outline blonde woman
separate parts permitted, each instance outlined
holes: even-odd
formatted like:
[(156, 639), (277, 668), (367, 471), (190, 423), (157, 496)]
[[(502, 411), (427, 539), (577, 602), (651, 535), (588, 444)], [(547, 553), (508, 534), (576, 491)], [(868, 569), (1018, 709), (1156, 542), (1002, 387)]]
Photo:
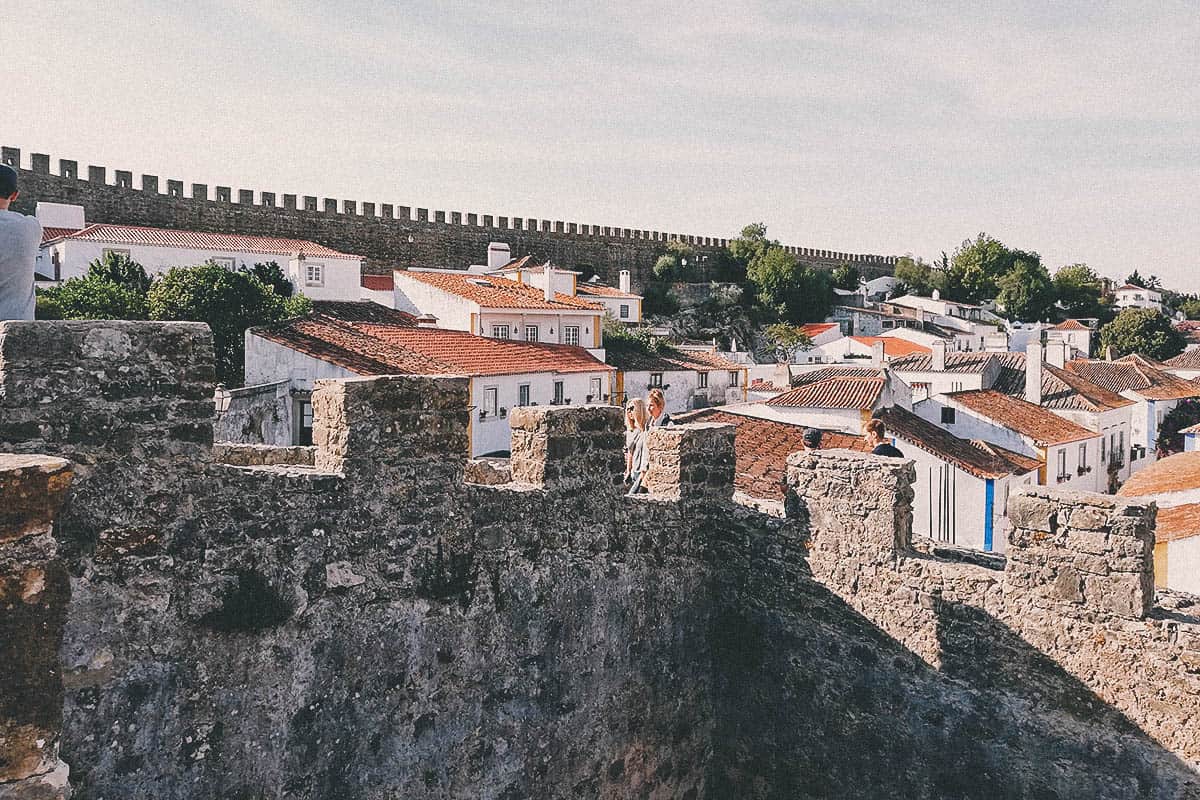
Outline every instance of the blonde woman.
[(649, 465), (648, 453), (646, 447), (646, 440), (649, 417), (644, 399), (637, 398), (629, 402), (627, 416), (632, 424), (633, 439), (633, 446), (630, 454), (629, 471), (632, 481), (629, 494), (637, 494), (646, 491), (642, 485), (645, 473)]
[(626, 430), (625, 435), (624, 455), (625, 459), (625, 470), (623, 479), (626, 484), (629, 484), (632, 478), (631, 471), (632, 460), (634, 448), (637, 440), (637, 433), (634, 416), (634, 406), (632, 401), (626, 404), (624, 416)]

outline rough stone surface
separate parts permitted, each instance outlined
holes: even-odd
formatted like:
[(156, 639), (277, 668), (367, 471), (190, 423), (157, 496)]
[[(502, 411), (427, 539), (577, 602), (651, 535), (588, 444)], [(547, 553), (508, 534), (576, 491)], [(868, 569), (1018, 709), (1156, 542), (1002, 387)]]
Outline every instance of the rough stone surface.
[[(1039, 489), (1011, 500), (1015, 530), (1004, 562), (911, 541), (912, 466), (902, 461), (833, 451), (793, 455), (785, 509), (754, 510), (732, 503), (732, 440), (724, 426), (684, 426), (651, 435), (652, 494), (623, 497), (619, 411), (586, 406), (515, 411), (510, 481), (488, 485), (467, 482), (468, 395), (463, 379), (398, 377), (322, 382), (314, 390), (314, 466), (221, 464), (203, 435), (179, 436), (180, 418), (202, 431), (211, 416), (211, 346), (202, 327), (97, 323), (0, 323), (0, 450), (61, 455), (74, 461), (77, 479), (55, 529), (72, 588), (61, 629), (21, 627), (9, 639), (62, 673), (61, 753), (78, 797), (87, 798), (708, 798), (1198, 798), (1195, 762), (1200, 756), (1200, 600), (1172, 593), (1152, 606), (1152, 506)], [(26, 491), (5, 525), (51, 547), (37, 491)], [(55, 687), (46, 685), (42, 725), (54, 728)], [(5, 587), (26, 573), (11, 560), (0, 562)]]

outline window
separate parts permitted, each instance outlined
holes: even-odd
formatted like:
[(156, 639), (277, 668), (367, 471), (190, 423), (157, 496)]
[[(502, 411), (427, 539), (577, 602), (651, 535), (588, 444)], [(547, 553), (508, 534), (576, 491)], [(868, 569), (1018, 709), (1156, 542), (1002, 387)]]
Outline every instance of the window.
[(600, 402), (603, 400), (602, 395), (602, 378), (594, 377), (590, 379), (589, 386), (589, 390), (590, 402)]
[(304, 266), (305, 272), (305, 286), (315, 286), (319, 287), (324, 285), (323, 276), (324, 272), (323, 268), (323, 264), (317, 263), (305, 262)]
[(650, 387), (663, 387), (663, 373), (659, 372), (654, 373), (650, 373), (649, 383)]
[(483, 418), (495, 418), (498, 414), (498, 387), (488, 387), (484, 389), (483, 402)]
[(294, 441), (297, 446), (311, 446), (313, 442), (313, 410), (310, 397), (295, 398), (294, 404), (295, 422), (295, 434)]
[(698, 380), (697, 384), (698, 388), (708, 388), (708, 372), (697, 372)]
[(895, 321), (886, 320), (881, 323), (882, 329), (886, 330), (895, 328)]
[(625, 319), (629, 318), (630, 314), (630, 309), (628, 304), (621, 304), (619, 308), (619, 316), (621, 319)]
[(949, 407), (942, 407), (940, 410), (940, 419), (942, 424), (955, 424), (955, 419), (956, 409)]
[(510, 339), (510, 326), (506, 324), (504, 325), (493, 325), (492, 330), (492, 337), (500, 339)]
[(1107, 441), (1104, 437), (1100, 437), (1100, 463), (1105, 465), (1106, 461), (1106, 445)]
[(962, 391), (964, 387), (963, 381), (951, 381), (951, 391), (953, 392)]
[(530, 406), (530, 384), (520, 384), (518, 387), (518, 406)]
[(553, 386), (553, 393), (554, 395), (553, 404), (560, 405), (565, 402), (564, 382), (560, 380), (555, 380)]
[(535, 325), (527, 325), (525, 328), (525, 340), (528, 342), (539, 342), (539, 328)]
[(739, 386), (740, 374), (738, 371), (729, 371), (729, 384), (731, 387), (735, 387)]
[(580, 328), (577, 326), (564, 326), (564, 344), (578, 346), (579, 344), (579, 340)]
[(123, 256), (126, 258), (130, 258), (131, 253), (129, 249), (109, 248), (104, 248), (101, 254), (105, 257), (112, 255)]
[(210, 259), (212, 263), (232, 272), (235, 268), (235, 259), (231, 257), (215, 257)]
[(1065, 449), (1059, 449), (1057, 456), (1058, 474), (1057, 476), (1059, 481), (1063, 481), (1067, 478), (1066, 467), (1067, 462)]
[(1086, 443), (1081, 443), (1078, 447), (1078, 463), (1080, 469), (1086, 469), (1087, 465), (1087, 456)]

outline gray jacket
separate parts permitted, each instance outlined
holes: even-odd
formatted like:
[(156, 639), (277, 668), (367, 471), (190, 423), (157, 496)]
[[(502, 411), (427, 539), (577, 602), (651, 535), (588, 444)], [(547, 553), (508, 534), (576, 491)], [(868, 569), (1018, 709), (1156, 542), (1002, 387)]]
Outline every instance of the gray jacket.
[(41, 242), (42, 229), (40, 223), (36, 218), (0, 209), (0, 320), (33, 320), (35, 312), (34, 275), (35, 262)]

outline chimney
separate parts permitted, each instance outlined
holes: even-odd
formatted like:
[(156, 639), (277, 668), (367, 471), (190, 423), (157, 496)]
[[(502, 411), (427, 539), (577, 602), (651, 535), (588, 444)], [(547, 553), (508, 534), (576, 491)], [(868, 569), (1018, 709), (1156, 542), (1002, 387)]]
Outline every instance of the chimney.
[(1110, 345), (1105, 348), (1105, 360), (1111, 363), (1114, 359), (1114, 355), (1115, 355), (1113, 347)]
[(629, 270), (621, 270), (619, 273), (619, 280), (618, 285), (619, 291), (627, 294), (631, 293), (631, 274)]
[(489, 270), (496, 270), (501, 268), (511, 261), (511, 251), (510, 247), (507, 243), (499, 242), (492, 242), (488, 244), (487, 253), (487, 263)]
[(430, 313), (425, 313), (417, 316), (416, 323), (417, 327), (422, 328), (436, 328), (437, 326), (438, 318)]
[(946, 367), (946, 345), (944, 341), (938, 341), (931, 344), (931, 369), (936, 372), (944, 372)]
[(1055, 367), (1062, 368), (1065, 366), (1067, 346), (1065, 341), (1060, 340), (1050, 340), (1045, 344), (1046, 361)]
[[(876, 342), (872, 345), (871, 362), (873, 367), (882, 367), (885, 362), (885, 347), (883, 342)], [(943, 349), (943, 367), (944, 365), (944, 347)]]
[(548, 264), (544, 268), (544, 276), (545, 280), (544, 287), (544, 298), (546, 302), (550, 302), (554, 300), (555, 294), (553, 286), (555, 274), (555, 269)]
[(934, 289), (931, 294), (931, 299), (936, 301), (940, 300), (940, 290)]
[(1027, 345), (1025, 364), (1025, 400), (1031, 403), (1040, 405), (1042, 398), (1042, 377), (1043, 349), (1041, 344), (1037, 342), (1032, 342)]

